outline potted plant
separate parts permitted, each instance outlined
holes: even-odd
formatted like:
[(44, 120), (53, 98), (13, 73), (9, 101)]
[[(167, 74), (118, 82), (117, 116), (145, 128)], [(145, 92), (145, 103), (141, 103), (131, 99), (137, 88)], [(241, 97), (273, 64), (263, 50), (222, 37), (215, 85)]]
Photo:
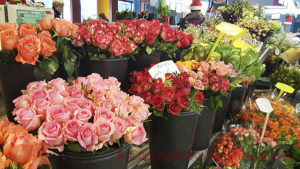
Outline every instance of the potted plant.
[(117, 11), (116, 12), (115, 16), (116, 14), (116, 20), (131, 20), (135, 18), (136, 18), (136, 14), (135, 12), (131, 12), (131, 11), (126, 10), (121, 12)]
[(63, 75), (58, 70), (60, 66), (64, 66), (69, 76), (72, 76), (74, 71), (74, 62), (77, 58), (70, 51), (67, 46), (68, 44), (68, 38), (73, 35), (77, 27), (70, 22), (59, 19), (51, 19), (45, 17), (40, 23), (38, 27), (26, 24), (20, 24), (17, 30), (17, 24), (13, 23), (5, 23), (0, 25), (0, 29), (2, 49), (0, 52), (0, 89), (3, 96), (6, 110), (9, 120), (13, 120), (11, 113), (13, 109), (12, 101), (18, 96), (20, 95), (19, 91), (27, 86), (26, 84), (37, 79), (45, 79), (49, 80), (53, 77)]
[[(182, 169), (188, 167), (189, 159), (186, 155), (187, 153), (191, 153), (191, 150), (196, 132), (196, 127), (198, 119), (198, 114), (201, 111), (203, 99), (203, 93), (197, 90), (190, 84), (189, 79), (190, 76), (185, 72), (178, 74), (171, 74), (169, 73), (165, 74), (165, 79), (163, 82), (162, 78), (152, 79), (151, 75), (148, 73), (149, 68), (147, 68), (143, 71), (135, 71), (131, 73), (132, 77), (131, 78), (132, 85), (128, 92), (140, 96), (151, 106), (152, 116), (149, 131), (150, 144), (151, 166), (154, 169)], [(163, 154), (168, 154), (173, 157), (168, 157), (160, 156)]]
[(171, 59), (175, 57), (175, 53), (180, 49), (187, 48), (191, 45), (193, 41), (193, 37), (191, 34), (187, 35), (182, 32), (182, 31), (171, 28), (169, 23), (164, 23), (161, 25), (158, 20), (147, 21), (139, 20), (133, 20), (129, 21), (122, 21), (121, 23), (125, 25), (124, 31), (126, 36), (133, 40), (136, 44), (138, 46), (137, 51), (138, 54), (131, 60), (129, 72), (136, 70), (142, 70), (147, 67), (148, 67), (152, 64), (155, 64), (162, 60), (166, 60)]
[(28, 85), (26, 90), (22, 90), (23, 95), (14, 100), (15, 107), (14, 112), (16, 121), (30, 131), (37, 131), (38, 138), (43, 142), (48, 150), (51, 154), (50, 159), (53, 169), (61, 169), (65, 168), (80, 169), (84, 168), (91, 169), (97, 168), (112, 169), (126, 169), (129, 156), (130, 144), (140, 145), (147, 140), (145, 130), (142, 122), (147, 119), (150, 114), (148, 110), (149, 106), (144, 103), (143, 99), (137, 96), (130, 96), (120, 90), (120, 84), (116, 78), (112, 77), (104, 79), (98, 74), (93, 73), (87, 77), (80, 77), (75, 80), (72, 85), (68, 85), (65, 81), (60, 78), (54, 79), (47, 83), (45, 81), (33, 82)]
[(153, 20), (155, 16), (154, 13), (149, 13), (149, 11), (147, 10), (143, 11), (141, 11), (139, 15), (138, 13), (138, 18), (136, 19), (139, 19), (151, 21)]
[(11, 123), (6, 120), (0, 122), (1, 134), (1, 139), (0, 137), (1, 142), (0, 157), (0, 168), (11, 169), (40, 169), (40, 167), (44, 169), (48, 169), (52, 168), (49, 165), (50, 163), (47, 157), (42, 155), (46, 153), (43, 148), (43, 143), (37, 137), (30, 134), (28, 132), (24, 127)]
[(193, 150), (197, 151), (206, 149), (209, 145), (212, 134), (216, 112), (218, 108), (222, 108), (223, 104), (220, 96), (227, 95), (227, 93), (230, 88), (230, 83), (229, 78), (235, 77), (236, 73), (233, 69), (231, 64), (227, 65), (220, 61), (210, 61), (208, 62), (204, 61), (200, 62), (192, 61), (187, 61), (183, 62), (177, 62), (180, 72), (186, 72), (190, 75), (189, 81), (192, 86), (199, 91), (203, 92), (205, 98), (203, 111), (199, 117), (196, 134), (193, 146)]
[(170, 14), (170, 10), (168, 5), (166, 4), (166, 0), (161, 0), (160, 3), (160, 7), (158, 7), (156, 11), (160, 14), (159, 17), (162, 22), (168, 22), (168, 15)]
[(73, 45), (77, 47), (74, 52), (81, 57), (79, 69), (80, 69), (80, 74), (84, 76), (88, 75), (92, 73), (99, 73), (102, 77), (107, 78), (111, 76), (115, 77), (121, 82), (125, 82), (127, 74), (128, 63), (129, 57), (131, 57), (135, 51), (137, 45), (131, 40), (126, 36), (122, 34), (122, 23), (108, 23), (107, 21), (100, 19), (96, 20), (88, 20), (85, 22), (79, 24), (79, 29), (76, 35), (72, 40)]

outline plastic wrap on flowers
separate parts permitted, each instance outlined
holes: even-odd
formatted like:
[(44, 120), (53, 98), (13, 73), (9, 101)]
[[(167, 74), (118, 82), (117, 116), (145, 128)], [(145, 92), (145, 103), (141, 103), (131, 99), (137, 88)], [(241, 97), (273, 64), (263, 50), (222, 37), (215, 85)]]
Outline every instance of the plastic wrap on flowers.
[[(125, 143), (131, 144), (140, 145), (147, 140), (145, 130), (142, 122), (147, 119), (150, 114), (148, 110), (149, 106), (144, 103), (143, 99), (137, 96), (130, 96), (120, 90), (120, 83), (114, 78), (103, 79), (99, 74), (92, 74), (87, 77), (80, 77), (75, 80), (72, 85), (68, 85), (65, 81), (59, 78), (51, 81), (47, 83), (43, 81), (28, 84), (27, 89), (22, 91), (23, 95), (14, 100), (15, 106), (14, 114), (16, 115), (15, 120), (25, 127), (28, 131), (38, 129), (38, 138), (44, 142), (49, 149), (58, 149), (59, 159), (52, 160), (57, 168), (64, 168), (65, 165), (57, 165), (56, 163), (64, 164), (60, 160), (67, 158), (67, 153), (73, 153), (68, 159), (73, 160), (78, 159), (81, 153), (93, 152), (94, 156), (90, 153), (91, 157), (86, 160), (91, 160), (98, 157), (103, 158), (107, 157), (105, 152), (120, 150), (119, 152), (112, 154), (114, 157), (109, 159), (114, 159), (114, 165), (119, 159), (119, 168), (126, 168), (128, 156), (129, 148), (123, 147)], [(85, 166), (92, 169), (96, 165), (102, 166), (103, 159), (98, 159), (93, 164)], [(124, 151), (124, 159), (117, 158), (117, 154)], [(69, 168), (74, 168), (79, 167), (74, 165)]]

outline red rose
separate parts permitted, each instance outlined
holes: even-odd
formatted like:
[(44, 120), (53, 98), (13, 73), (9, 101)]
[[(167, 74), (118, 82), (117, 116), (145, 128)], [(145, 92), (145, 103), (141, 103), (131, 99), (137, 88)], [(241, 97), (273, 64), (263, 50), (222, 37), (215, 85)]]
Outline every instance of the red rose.
[(188, 102), (189, 100), (187, 95), (183, 95), (177, 98), (177, 100), (178, 104), (183, 108), (188, 108)]
[(163, 99), (169, 102), (172, 102), (174, 98), (175, 94), (175, 92), (173, 88), (169, 87), (166, 88), (162, 91), (162, 95)]
[(174, 29), (170, 28), (167, 28), (163, 30), (161, 34), (162, 39), (165, 41), (172, 42), (176, 40), (177, 40), (176, 35), (176, 31)]
[(160, 93), (161, 93), (161, 92), (164, 87), (162, 83), (155, 83), (151, 84), (151, 93), (155, 95), (155, 94)]
[(189, 40), (190, 44), (192, 44), (194, 40), (193, 34), (188, 34), (187, 37)]
[(151, 32), (148, 31), (146, 35), (146, 43), (150, 45), (154, 43), (155, 41), (156, 36), (155, 32), (149, 31)]
[(132, 84), (129, 90), (127, 91), (130, 93), (136, 95), (141, 95), (142, 91), (141, 87), (137, 84)]
[(204, 99), (204, 96), (202, 92), (197, 93), (194, 97), (195, 99), (199, 101), (199, 104), (202, 104)]
[(179, 104), (175, 102), (172, 102), (168, 104), (168, 110), (171, 114), (176, 115), (180, 113), (181, 112), (181, 108)]
[(116, 56), (120, 56), (126, 53), (127, 51), (123, 43), (119, 40), (114, 40), (111, 45), (109, 49), (109, 52)]
[(221, 88), (221, 83), (219, 82), (214, 82), (213, 84), (209, 86), (210, 90), (214, 92), (216, 92), (220, 90)]
[(177, 43), (177, 46), (178, 48), (185, 47), (185, 48), (189, 46), (190, 44), (190, 42), (187, 36), (184, 35)]
[(132, 41), (130, 41), (126, 42), (126, 44), (127, 52), (131, 53), (135, 51), (135, 50), (138, 46)]
[(137, 44), (138, 44), (142, 43), (145, 38), (143, 37), (145, 36), (139, 35), (135, 35), (134, 40)]
[(134, 38), (136, 31), (137, 30), (133, 27), (126, 27), (125, 30), (125, 35), (130, 38)]
[(152, 105), (154, 105), (155, 109), (159, 110), (163, 111), (161, 110), (164, 110), (165, 107), (164, 102), (164, 101), (161, 95), (155, 95), (152, 99)]
[(108, 34), (96, 34), (91, 38), (93, 39), (93, 43), (94, 45), (99, 47), (101, 49), (107, 49), (111, 43), (113, 39), (112, 35)]
[(85, 27), (82, 27), (85, 29), (80, 30), (80, 34), (83, 39), (86, 43), (87, 44), (92, 44), (92, 37), (91, 33), (87, 30), (86, 31)]

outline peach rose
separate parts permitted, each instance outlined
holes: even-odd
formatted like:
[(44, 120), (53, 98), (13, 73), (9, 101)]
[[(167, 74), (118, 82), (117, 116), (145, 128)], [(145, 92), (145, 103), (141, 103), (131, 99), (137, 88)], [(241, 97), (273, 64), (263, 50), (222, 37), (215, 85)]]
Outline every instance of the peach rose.
[(43, 38), (39, 39), (41, 40), (41, 52), (42, 56), (47, 57), (49, 57), (53, 55), (53, 52), (57, 51), (56, 44), (52, 39), (48, 38)]
[(39, 33), (38, 32), (37, 36), (39, 39), (44, 38), (48, 38), (52, 39), (52, 38), (51, 34), (47, 31), (43, 31)]
[(52, 22), (54, 29), (56, 33), (63, 37), (66, 37), (75, 36), (77, 29), (78, 31), (78, 26), (68, 21), (57, 18), (53, 20), (52, 21)]
[(36, 36), (32, 35), (29, 35), (19, 40), (19, 42), (17, 46), (18, 51), (18, 55), (16, 57), (16, 61), (19, 62), (35, 65), (35, 64), (38, 59), (40, 53), (41, 47), (41, 42)]
[(28, 35), (37, 35), (36, 26), (27, 24), (20, 24), (19, 27), (19, 33), (20, 37), (24, 37)]
[(42, 30), (48, 31), (49, 30), (52, 28), (52, 21), (53, 19), (49, 17), (43, 17), (41, 22), (39, 22), (38, 27), (39, 28)]
[(140, 126), (129, 127), (126, 129), (126, 133), (124, 137), (125, 141), (130, 144), (140, 145), (146, 141), (147, 141), (146, 134), (146, 132), (143, 126), (143, 124), (138, 125)]
[(17, 30), (12, 29), (8, 29), (6, 30), (0, 31), (1, 38), (2, 50), (11, 50), (17, 48), (17, 44), (19, 39), (19, 37), (16, 31)]
[(4, 24), (0, 24), (0, 31), (3, 31), (9, 29), (17, 30), (17, 24), (15, 23), (2, 23)]

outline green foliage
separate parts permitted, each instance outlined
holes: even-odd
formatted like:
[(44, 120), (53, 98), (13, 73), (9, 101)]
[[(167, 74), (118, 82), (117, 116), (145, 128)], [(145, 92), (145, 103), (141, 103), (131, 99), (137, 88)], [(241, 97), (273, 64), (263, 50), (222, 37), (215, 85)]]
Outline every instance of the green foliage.
[(214, 111), (215, 111), (219, 108), (223, 106), (223, 103), (219, 96), (214, 96), (216, 97), (209, 97), (209, 99), (208, 104), (210, 108)]
[(87, 151), (83, 148), (81, 146), (78, 142), (69, 142), (71, 143), (67, 144), (66, 149), (67, 151), (74, 152), (83, 152)]
[(8, 168), (5, 169), (22, 169), (19, 164), (13, 161)]
[(116, 20), (131, 20), (135, 18), (136, 18), (136, 14), (135, 12), (131, 12), (131, 11), (126, 10), (121, 12), (117, 11), (115, 15), (116, 16)]
[(273, 85), (276, 85), (277, 82), (281, 82), (286, 84), (292, 86), (296, 91), (300, 89), (300, 70), (298, 67), (294, 66), (289, 67), (285, 66), (280, 66), (271, 76), (271, 81)]
[(168, 5), (166, 5), (166, 0), (161, 0), (160, 7), (157, 8), (157, 12), (160, 14), (165, 15), (169, 15), (170, 14), (170, 10)]
[(55, 57), (57, 56), (52, 56), (48, 58), (43, 58), (39, 63), (39, 67), (43, 72), (47, 74), (52, 75), (57, 71), (59, 66), (59, 62), (57, 58)]

